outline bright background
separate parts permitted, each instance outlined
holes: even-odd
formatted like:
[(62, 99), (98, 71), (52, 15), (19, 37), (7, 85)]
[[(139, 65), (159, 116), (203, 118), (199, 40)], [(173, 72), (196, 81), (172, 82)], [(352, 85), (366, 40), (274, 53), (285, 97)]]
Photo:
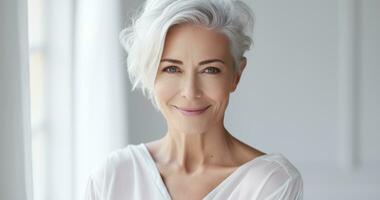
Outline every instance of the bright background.
[[(125, 56), (118, 41), (118, 33), (128, 22), (128, 18), (143, 1), (137, 0), (108, 1), (94, 0), (3, 0), (0, 7), (0, 19), (5, 28), (1, 30), (0, 106), (1, 112), (0, 140), (1, 146), (0, 199), (26, 199), (21, 196), (17, 198), (8, 198), (9, 191), (23, 191), (36, 200), (77, 200), (82, 199), (87, 176), (111, 151), (131, 143), (136, 144), (161, 138), (166, 129), (164, 119), (139, 92), (131, 92), (125, 65)], [(226, 116), (226, 127), (239, 139), (267, 153), (281, 152), (300, 170), (304, 180), (304, 199), (311, 200), (327, 199), (344, 200), (354, 200), (358, 199), (375, 200), (380, 199), (380, 144), (380, 105), (380, 39), (380, 0), (287, 0), (245, 0), (256, 14), (254, 46), (247, 54), (248, 64), (238, 89), (232, 96)], [(11, 41), (23, 43), (23, 31), (27, 23), (29, 28), (29, 69), (24, 62), (15, 63), (21, 67), (19, 72), (10, 61), (26, 58), (21, 44), (21, 50), (14, 47)], [(6, 165), (13, 158), (9, 152), (20, 150), (11, 154), (25, 156), (24, 162)], [(9, 180), (15, 177), (25, 180), (27, 190), (16, 184), (9, 186)], [(32, 160), (32, 173), (25, 167), (25, 174), (15, 171), (28, 165)], [(33, 177), (33, 196), (28, 191), (30, 177)], [(19, 90), (19, 84), (27, 86), (30, 90)], [(15, 166), (14, 177), (7, 166)], [(21, 142), (15, 135), (25, 139), (25, 143)], [(16, 30), (14, 35), (4, 30)], [(14, 91), (21, 92), (19, 96), (13, 95)], [(17, 128), (19, 122), (25, 129)], [(14, 113), (19, 113), (14, 117), (8, 117)], [(13, 28), (20, 25), (20, 30)]]

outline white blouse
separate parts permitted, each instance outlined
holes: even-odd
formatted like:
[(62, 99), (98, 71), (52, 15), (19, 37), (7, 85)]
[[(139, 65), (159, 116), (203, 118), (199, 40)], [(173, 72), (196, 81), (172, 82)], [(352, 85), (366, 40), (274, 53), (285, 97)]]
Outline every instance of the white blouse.
[[(113, 152), (101, 168), (93, 172), (89, 178), (85, 196), (85, 200), (171, 200), (170, 194), (163, 181), (156, 165), (145, 144), (142, 143), (138, 145), (129, 145), (122, 149)], [(301, 175), (295, 167), (280, 153), (273, 153), (260, 156), (240, 166), (214, 189), (203, 198), (203, 200), (302, 200), (303, 194), (303, 183)]]

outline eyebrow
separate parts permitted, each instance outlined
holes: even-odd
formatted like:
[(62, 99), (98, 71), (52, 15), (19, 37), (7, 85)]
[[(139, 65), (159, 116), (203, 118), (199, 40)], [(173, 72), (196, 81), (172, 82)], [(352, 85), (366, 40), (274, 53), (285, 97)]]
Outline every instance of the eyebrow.
[[(209, 60), (205, 60), (198, 63), (198, 65), (203, 65), (215, 62), (219, 62), (224, 64), (226, 63), (222, 60), (218, 59), (207, 59)], [(183, 64), (183, 62), (179, 60), (173, 59), (165, 58), (160, 61), (162, 62), (169, 62), (177, 64)]]

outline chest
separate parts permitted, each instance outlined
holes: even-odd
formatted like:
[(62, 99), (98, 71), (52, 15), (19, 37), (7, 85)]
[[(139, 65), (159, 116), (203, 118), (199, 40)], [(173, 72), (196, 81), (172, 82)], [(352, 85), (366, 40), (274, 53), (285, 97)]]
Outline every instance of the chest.
[(188, 175), (179, 173), (170, 173), (164, 170), (162, 170), (161, 176), (164, 183), (170, 195), (173, 200), (200, 200), (207, 196), (211, 192), (216, 189), (230, 176), (233, 171), (232, 169), (227, 170), (211, 171), (199, 174), (192, 175)]

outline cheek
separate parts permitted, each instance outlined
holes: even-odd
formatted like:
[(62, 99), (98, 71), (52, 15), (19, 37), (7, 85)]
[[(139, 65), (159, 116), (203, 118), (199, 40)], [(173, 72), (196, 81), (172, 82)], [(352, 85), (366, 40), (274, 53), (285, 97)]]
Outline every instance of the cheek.
[(229, 95), (229, 91), (227, 89), (219, 87), (209, 87), (207, 91), (207, 96), (214, 101), (215, 101), (216, 104), (222, 104), (226, 101), (228, 100)]
[(175, 80), (170, 78), (160, 78), (156, 80), (154, 88), (154, 94), (156, 99), (160, 105), (165, 104), (170, 98), (174, 96), (177, 90), (178, 89), (174, 86), (178, 85), (173, 83), (175, 83)]
[(218, 103), (228, 100), (229, 95), (231, 91), (231, 80), (228, 78), (221, 78), (217, 79), (204, 81), (206, 82), (203, 87), (204, 89), (204, 91), (208, 97), (212, 99)]

